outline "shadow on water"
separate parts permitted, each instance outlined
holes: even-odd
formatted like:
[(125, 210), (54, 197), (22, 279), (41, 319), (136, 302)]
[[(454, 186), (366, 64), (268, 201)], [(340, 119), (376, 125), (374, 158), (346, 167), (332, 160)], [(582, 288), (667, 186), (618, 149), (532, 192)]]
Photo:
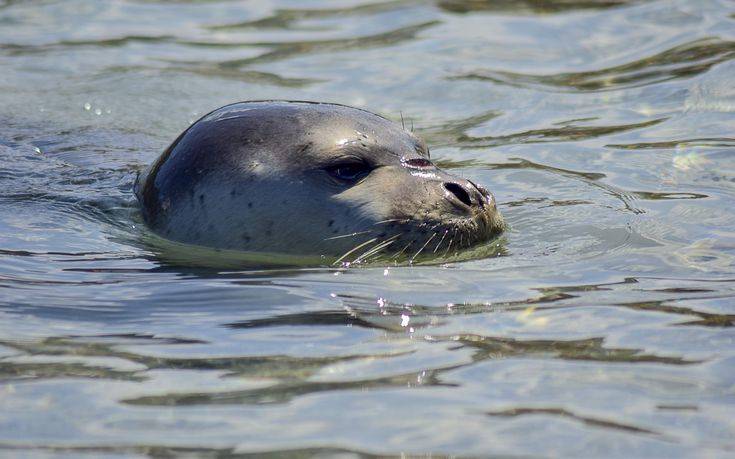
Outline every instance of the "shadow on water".
[(458, 13), (491, 12), (536, 13), (540, 14), (559, 13), (576, 10), (599, 10), (635, 4), (650, 0), (441, 0), (436, 3), (441, 8), (449, 12)]
[(611, 148), (625, 150), (646, 150), (669, 149), (701, 147), (718, 148), (735, 148), (735, 138), (698, 138), (694, 139), (688, 139), (657, 142), (646, 142), (627, 144), (610, 144), (604, 147)]
[[(433, 386), (456, 387), (456, 384), (441, 382), (438, 377), (440, 370), (422, 370), (420, 371), (386, 377), (333, 382), (308, 381), (294, 382), (284, 382), (263, 388), (234, 391), (227, 391), (207, 393), (198, 392), (192, 393), (176, 393), (153, 396), (146, 396), (121, 401), (133, 405), (156, 406), (166, 406), (170, 405), (181, 406), (195, 405), (244, 404), (274, 404), (287, 403), (293, 399), (300, 396), (318, 393), (351, 390), (362, 390), (396, 388), (408, 388), (424, 386)], [(441, 370), (447, 370), (459, 368), (455, 366)]]
[(607, 91), (644, 86), (676, 79), (688, 78), (705, 72), (715, 65), (733, 59), (735, 55), (735, 42), (727, 41), (715, 38), (706, 38), (680, 45), (655, 55), (617, 66), (592, 71), (564, 73), (547, 75), (532, 75), (504, 71), (478, 70), (451, 77), (455, 79), (476, 80), (521, 87), (531, 87), (556, 91)]
[(272, 72), (267, 72), (252, 70), (234, 69), (204, 62), (206, 63), (186, 63), (179, 65), (174, 64), (161, 68), (156, 68), (148, 66), (119, 66), (107, 68), (106, 72), (113, 75), (123, 73), (135, 74), (139, 72), (159, 72), (163, 74), (190, 74), (205, 77), (211, 77), (248, 83), (269, 85), (287, 88), (304, 88), (325, 81), (314, 78), (294, 78), (282, 76)]
[(215, 371), (226, 372), (221, 376), (257, 378), (261, 380), (274, 379), (274, 383), (265, 387), (251, 389), (204, 392), (183, 392), (143, 396), (122, 400), (126, 404), (152, 406), (173, 405), (177, 406), (231, 404), (263, 404), (286, 403), (297, 397), (309, 394), (334, 391), (438, 386), (455, 387), (454, 383), (443, 382), (440, 377), (442, 373), (471, 365), (477, 362), (522, 356), (535, 358), (605, 362), (648, 363), (652, 362), (675, 365), (692, 364), (698, 361), (647, 354), (638, 349), (606, 348), (601, 337), (581, 340), (519, 340), (508, 338), (464, 334), (441, 336), (427, 335), (424, 339), (432, 343), (447, 343), (451, 346), (449, 350), (466, 349), (472, 350), (472, 362), (366, 379), (350, 379), (339, 381), (321, 381), (310, 379), (327, 366), (361, 359), (391, 358), (400, 355), (355, 355), (342, 357), (314, 358), (278, 356), (210, 358), (204, 359), (155, 357), (115, 350), (114, 345), (92, 342), (96, 337), (85, 337), (81, 343), (70, 337), (50, 338), (35, 344), (0, 343), (4, 346), (33, 356), (100, 357), (113, 357), (145, 366), (145, 370), (120, 371), (90, 364), (0, 362), (0, 377), (6, 382), (76, 377), (114, 380), (145, 381), (145, 372), (157, 369)]
[[(29, 45), (10, 43), (0, 43), (0, 50), (11, 56), (18, 56), (41, 53), (53, 53), (75, 48), (121, 47), (136, 44), (161, 45), (165, 44), (182, 46), (190, 48), (237, 49), (267, 49), (267, 51), (251, 57), (233, 59), (216, 62), (161, 59), (157, 60), (169, 65), (162, 69), (152, 65), (113, 66), (106, 69), (106, 73), (117, 74), (124, 71), (134, 73), (150, 70), (160, 71), (173, 74), (188, 73), (206, 77), (214, 77), (251, 83), (269, 84), (277, 86), (299, 88), (323, 81), (315, 78), (291, 78), (260, 70), (242, 70), (249, 65), (279, 61), (292, 57), (320, 53), (330, 53), (375, 48), (388, 47), (416, 39), (419, 33), (437, 25), (441, 22), (434, 20), (406, 26), (375, 34), (362, 36), (349, 36), (344, 38), (304, 41), (259, 42), (195, 41), (168, 35), (154, 36), (139, 36), (135, 35), (106, 39), (84, 40), (64, 40), (54, 43), (39, 45)], [(312, 12), (306, 15), (314, 15), (318, 13)]]
[(179, 447), (163, 445), (130, 445), (108, 446), (76, 446), (60, 445), (56, 446), (8, 444), (0, 443), (0, 449), (26, 453), (30, 452), (60, 454), (91, 455), (95, 457), (99, 455), (132, 455), (153, 458), (188, 457), (219, 459), (281, 458), (294, 459), (314, 458), (341, 459), (346, 457), (365, 458), (384, 458), (385, 454), (373, 454), (356, 450), (325, 447), (304, 448), (279, 450), (275, 449), (253, 453), (241, 452), (236, 447), (224, 448), (215, 448)]
[(208, 344), (202, 341), (183, 338), (165, 338), (147, 335), (123, 334), (119, 335), (99, 335), (51, 337), (38, 342), (16, 342), (0, 341), (0, 345), (16, 350), (22, 355), (31, 356), (89, 358), (94, 357), (115, 358), (144, 367), (144, 369), (124, 371), (97, 366), (92, 363), (60, 363), (12, 362), (0, 359), (0, 380), (7, 381), (35, 380), (70, 377), (101, 378), (105, 379), (141, 381), (147, 379), (144, 372), (152, 370), (197, 370), (222, 372), (222, 376), (233, 377), (244, 377), (298, 379), (308, 378), (326, 366), (366, 358), (390, 358), (401, 354), (371, 355), (356, 355), (325, 357), (295, 357), (280, 355), (237, 357), (179, 358), (151, 356), (117, 349), (121, 346)]
[(386, 1), (374, 3), (366, 3), (353, 6), (338, 8), (285, 9), (278, 9), (271, 15), (263, 18), (223, 25), (209, 26), (209, 30), (227, 31), (249, 29), (275, 29), (298, 30), (322, 30), (320, 28), (294, 24), (299, 21), (314, 19), (341, 18), (355, 16), (362, 16), (394, 11), (422, 3), (420, 0), (399, 0), (395, 1)]
[(359, 49), (366, 49), (378, 47), (386, 47), (409, 41), (415, 40), (418, 34), (423, 31), (439, 24), (439, 21), (429, 21), (421, 23), (402, 27), (376, 34), (357, 37), (348, 37), (339, 39), (287, 42), (257, 42), (235, 43), (191, 41), (183, 41), (179, 43), (191, 46), (222, 48), (238, 48), (245, 47), (268, 48), (269, 50), (262, 54), (252, 57), (223, 61), (217, 64), (220, 68), (238, 68), (253, 64), (283, 60), (296, 55), (300, 56), (313, 53), (338, 52)]
[(438, 125), (417, 127), (416, 132), (430, 144), (434, 147), (450, 146), (465, 149), (478, 149), (498, 147), (506, 145), (581, 141), (651, 127), (667, 121), (667, 118), (659, 118), (640, 122), (617, 125), (588, 125), (583, 123), (596, 120), (596, 118), (574, 119), (567, 121), (556, 123), (554, 127), (530, 130), (499, 136), (472, 136), (466, 132), (477, 127), (503, 114), (493, 110), (462, 119), (446, 121)]
[[(350, 379), (339, 381), (321, 381), (312, 379), (319, 371), (331, 365), (362, 359), (391, 358), (402, 354), (370, 355), (357, 355), (317, 358), (280, 356), (207, 358), (177, 358), (149, 356), (116, 349), (117, 344), (141, 344), (142, 340), (162, 341), (172, 344), (189, 344), (188, 340), (163, 340), (159, 338), (133, 335), (68, 337), (49, 338), (37, 343), (0, 342), (3, 346), (33, 357), (71, 357), (75, 359), (97, 357), (121, 359), (144, 367), (144, 369), (123, 371), (88, 363), (48, 362), (50, 363), (0, 361), (0, 380), (17, 382), (71, 377), (114, 380), (143, 381), (147, 379), (145, 372), (158, 369), (214, 371), (225, 372), (220, 377), (249, 377), (261, 380), (274, 379), (274, 384), (252, 389), (205, 392), (185, 392), (143, 396), (122, 400), (126, 404), (152, 406), (174, 405), (178, 406), (232, 404), (272, 404), (286, 403), (297, 397), (313, 393), (353, 390), (439, 386), (453, 387), (457, 384), (442, 381), (439, 375), (480, 361), (502, 359), (519, 356), (551, 359), (638, 363), (652, 362), (677, 365), (697, 363), (683, 358), (657, 356), (644, 353), (637, 349), (610, 348), (603, 346), (603, 338), (593, 338), (581, 340), (526, 340), (463, 334), (443, 336), (427, 335), (424, 339), (431, 343), (448, 343), (452, 347), (448, 350), (465, 348), (473, 351), (471, 362), (367, 379)], [(125, 343), (127, 337), (133, 343)]]
[(580, 340), (565, 341), (559, 340), (521, 340), (466, 334), (467, 335), (431, 336), (435, 341), (457, 342), (456, 349), (467, 348), (475, 350), (473, 357), (474, 361), (521, 356), (528, 357), (550, 357), (565, 360), (576, 360), (602, 362), (648, 363), (652, 362), (676, 365), (683, 365), (701, 363), (701, 361), (684, 359), (680, 357), (668, 357), (644, 353), (641, 349), (612, 348), (604, 347), (604, 338), (592, 338)]
[[(700, 363), (697, 359), (660, 355), (639, 349), (606, 346), (604, 337), (576, 339), (525, 339), (469, 333), (432, 333), (431, 329), (441, 326), (446, 318), (469, 315), (512, 314), (521, 319), (546, 310), (610, 306), (648, 313), (652, 312), (678, 316), (695, 316), (695, 320), (681, 322), (676, 325), (715, 327), (732, 327), (735, 323), (735, 315), (706, 312), (670, 304), (677, 301), (722, 297), (722, 293), (696, 282), (690, 288), (685, 281), (676, 282), (668, 279), (628, 278), (618, 282), (538, 288), (539, 295), (522, 300), (491, 303), (462, 303), (437, 306), (392, 303), (386, 300), (352, 295), (337, 295), (345, 309), (288, 314), (222, 324), (226, 328), (247, 330), (277, 327), (337, 327), (354, 326), (404, 336), (407, 331), (405, 319), (409, 317), (413, 334), (423, 330), (423, 342), (429, 345), (447, 344), (450, 350), (470, 350), (471, 362), (441, 366), (387, 376), (329, 381), (313, 380), (328, 366), (364, 360), (389, 359), (409, 355), (414, 351), (320, 357), (296, 357), (284, 355), (210, 357), (197, 358), (154, 356), (126, 350), (120, 347), (155, 345), (183, 346), (209, 344), (201, 339), (135, 334), (89, 335), (51, 337), (38, 341), (1, 341), (0, 345), (15, 352), (0, 360), (0, 381), (44, 380), (69, 377), (142, 382), (148, 379), (147, 372), (154, 370), (184, 370), (217, 371), (220, 377), (271, 379), (273, 384), (255, 389), (216, 391), (210, 393), (188, 392), (141, 396), (125, 400), (127, 404), (144, 405), (256, 404), (284, 403), (303, 395), (328, 391), (455, 385), (440, 380), (442, 373), (484, 361), (518, 357), (608, 363), (654, 363), (679, 366)], [(114, 359), (134, 364), (134, 369), (125, 370), (96, 362), (98, 358)], [(659, 296), (657, 301), (615, 302), (616, 297), (634, 294), (648, 298)], [(597, 291), (606, 299), (591, 305), (589, 301)], [(587, 302), (578, 303), (584, 293), (590, 298)]]
[[(402, 27), (372, 35), (334, 39), (302, 41), (264, 42), (235, 42), (175, 40), (176, 44), (184, 46), (223, 49), (235, 49), (246, 48), (264, 49), (268, 50), (255, 56), (214, 62), (177, 60), (163, 60), (170, 65), (164, 71), (175, 73), (185, 72), (207, 77), (215, 77), (254, 83), (263, 83), (286, 87), (303, 87), (323, 81), (315, 78), (289, 78), (270, 72), (243, 69), (247, 66), (284, 60), (293, 57), (321, 53), (330, 53), (375, 48), (388, 47), (405, 42), (415, 40), (420, 32), (439, 24), (439, 20), (426, 22)], [(123, 67), (117, 70), (134, 71), (143, 69)]]
[[(221, 25), (209, 26), (209, 30), (225, 31), (255, 29), (314, 30), (321, 30), (321, 27), (296, 24), (300, 21), (333, 18), (345, 18), (357, 16), (365, 16), (393, 12), (421, 5), (427, 3), (420, 0), (396, 0), (392, 1), (381, 1), (374, 3), (362, 3), (354, 6), (331, 8), (314, 8), (304, 9), (292, 8), (278, 9), (272, 14), (263, 18)], [(464, 13), (484, 11), (493, 12), (534, 13), (555, 13), (580, 9), (603, 9), (639, 3), (646, 0), (440, 0), (435, 3), (440, 9), (452, 13)]]
[(558, 408), (513, 408), (511, 409), (485, 412), (489, 416), (509, 418), (524, 416), (551, 416), (563, 418), (581, 422), (589, 426), (618, 430), (626, 432), (643, 434), (660, 435), (658, 432), (644, 428), (609, 420), (579, 415), (569, 410)]
[(121, 47), (133, 44), (149, 44), (172, 43), (176, 41), (176, 37), (169, 35), (153, 36), (131, 35), (114, 38), (86, 40), (63, 40), (53, 43), (38, 45), (24, 45), (12, 43), (0, 43), (0, 50), (4, 51), (9, 55), (24, 55), (38, 53), (57, 52), (68, 48), (97, 47), (107, 48), (116, 47)]
[[(411, 328), (420, 329), (441, 325), (443, 319), (458, 316), (522, 312), (527, 313), (552, 309), (576, 308), (580, 305), (566, 301), (584, 297), (592, 292), (600, 292), (604, 295), (596, 303), (582, 303), (586, 307), (600, 307), (609, 306), (647, 312), (656, 312), (677, 316), (687, 316), (695, 318), (675, 324), (711, 327), (731, 327), (735, 325), (735, 315), (706, 312), (687, 307), (671, 305), (677, 301), (716, 298), (731, 298), (735, 293), (722, 294), (720, 290), (713, 288), (704, 288), (698, 280), (693, 287), (640, 288), (640, 282), (650, 283), (657, 280), (628, 278), (623, 281), (605, 284), (550, 287), (535, 288), (541, 295), (514, 301), (499, 301), (484, 303), (473, 303), (461, 302), (436, 306), (394, 303), (383, 298), (345, 294), (336, 295), (342, 302), (345, 308), (337, 310), (327, 310), (281, 315), (260, 319), (254, 319), (224, 324), (228, 327), (245, 329), (287, 326), (353, 326), (395, 332), (405, 332), (407, 326), (401, 322), (404, 316), (410, 317)], [(633, 294), (645, 299), (657, 295), (656, 301), (615, 301), (610, 293), (617, 295)], [(730, 281), (721, 281), (724, 285)]]

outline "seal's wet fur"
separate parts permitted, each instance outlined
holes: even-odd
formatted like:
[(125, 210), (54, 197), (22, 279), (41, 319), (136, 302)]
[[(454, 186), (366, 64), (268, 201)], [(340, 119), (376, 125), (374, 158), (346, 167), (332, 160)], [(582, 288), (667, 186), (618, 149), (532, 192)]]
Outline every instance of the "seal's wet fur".
[[(310, 102), (256, 101), (232, 104), (209, 113), (184, 131), (137, 180), (135, 189), (146, 223), (158, 234), (176, 241), (216, 248), (251, 251), (340, 256), (353, 252), (353, 257), (390, 253), (411, 255), (417, 251), (439, 253), (456, 250), (490, 239), (503, 230), (503, 220), (497, 210), (493, 196), (482, 187), (436, 168), (430, 161), (428, 148), (423, 141), (397, 124), (367, 111), (342, 105)], [(365, 173), (348, 182), (333, 172), (363, 167)], [(349, 169), (339, 169), (345, 160)]]

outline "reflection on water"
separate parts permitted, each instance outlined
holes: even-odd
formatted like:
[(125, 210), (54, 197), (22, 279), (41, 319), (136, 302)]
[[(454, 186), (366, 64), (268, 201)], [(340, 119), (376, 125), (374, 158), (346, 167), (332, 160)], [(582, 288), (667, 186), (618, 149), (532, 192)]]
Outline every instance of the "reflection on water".
[[(11, 456), (92, 457), (246, 456), (326, 457), (401, 455), (532, 456), (727, 457), (735, 446), (733, 407), (735, 298), (734, 127), (735, 5), (724, 0), (568, 0), (198, 1), (0, 1), (0, 224), (0, 451)], [(143, 227), (130, 189), (136, 175), (190, 123), (217, 106), (244, 99), (325, 100), (363, 107), (404, 123), (428, 141), (437, 164), (492, 189), (511, 228), (499, 241), (463, 256), (410, 265), (389, 260), (348, 267), (320, 259), (279, 259), (210, 252), (160, 241)]]
[(691, 77), (709, 70), (713, 65), (730, 60), (735, 56), (735, 43), (716, 39), (700, 39), (633, 62), (605, 69), (543, 76), (526, 75), (509, 72), (472, 72), (455, 78), (485, 80), (500, 84), (549, 86), (557, 90), (573, 90), (584, 91), (615, 90), (652, 84), (679, 78)]
[(621, 6), (644, 0), (494, 0), (444, 0), (437, 3), (442, 8), (454, 13), (467, 13), (481, 11), (503, 12), (503, 11), (519, 13), (527, 12), (540, 13), (552, 13), (563, 12), (573, 10), (596, 9), (603, 9)]

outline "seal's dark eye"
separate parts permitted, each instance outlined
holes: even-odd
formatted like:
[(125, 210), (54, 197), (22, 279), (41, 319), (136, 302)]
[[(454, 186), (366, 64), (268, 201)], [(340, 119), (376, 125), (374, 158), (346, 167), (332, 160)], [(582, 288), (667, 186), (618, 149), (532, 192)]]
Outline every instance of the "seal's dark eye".
[(413, 158), (402, 161), (405, 166), (412, 168), (422, 169), (426, 168), (433, 167), (433, 163), (425, 158)]
[(330, 176), (344, 183), (353, 183), (360, 180), (369, 174), (372, 169), (368, 164), (360, 161), (350, 161), (348, 162), (343, 162), (331, 165), (326, 167), (325, 170)]

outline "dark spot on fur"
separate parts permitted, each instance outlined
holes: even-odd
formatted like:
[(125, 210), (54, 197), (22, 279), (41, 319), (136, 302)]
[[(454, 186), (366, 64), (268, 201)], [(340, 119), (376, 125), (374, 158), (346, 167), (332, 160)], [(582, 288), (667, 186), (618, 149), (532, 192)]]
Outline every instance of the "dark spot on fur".
[(380, 237), (384, 237), (388, 234), (384, 232), (381, 233), (377, 236)]
[(308, 150), (312, 145), (312, 142), (307, 142), (307, 143), (300, 146), (298, 152), (297, 150), (297, 154), (301, 154)]
[(200, 194), (199, 197), (200, 204), (203, 204), (204, 200), (204, 194)]
[(332, 227), (333, 223), (334, 225), (334, 220), (330, 220), (328, 223), (328, 227)]
[(248, 203), (248, 208), (252, 208), (253, 207), (253, 203), (251, 202)]
[(251, 239), (248, 233), (246, 232), (244, 232), (241, 237), (246, 242), (250, 242)]
[(333, 234), (337, 234), (339, 231), (340, 230), (337, 229), (333, 230)]

